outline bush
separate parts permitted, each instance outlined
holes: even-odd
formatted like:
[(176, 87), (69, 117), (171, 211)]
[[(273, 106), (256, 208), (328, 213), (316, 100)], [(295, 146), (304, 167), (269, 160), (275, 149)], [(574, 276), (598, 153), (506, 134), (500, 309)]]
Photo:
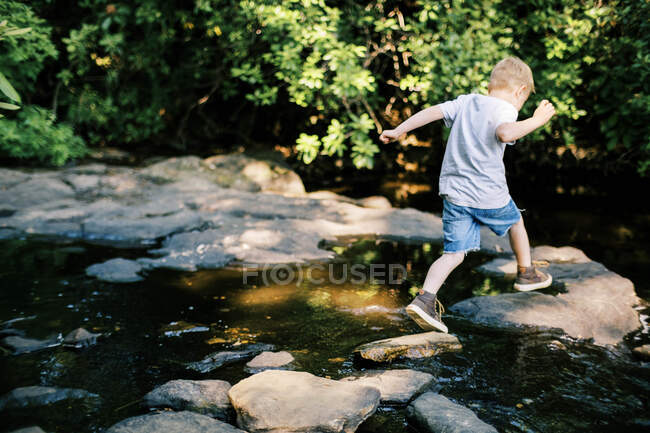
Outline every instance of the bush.
[(83, 156), (86, 152), (86, 148), (82, 139), (74, 134), (73, 130), (69, 125), (61, 124), (55, 124), (52, 112), (36, 106), (27, 106), (18, 111), (15, 118), (0, 118), (0, 153), (12, 158), (25, 159), (33, 159), (53, 165), (61, 165), (70, 159)]

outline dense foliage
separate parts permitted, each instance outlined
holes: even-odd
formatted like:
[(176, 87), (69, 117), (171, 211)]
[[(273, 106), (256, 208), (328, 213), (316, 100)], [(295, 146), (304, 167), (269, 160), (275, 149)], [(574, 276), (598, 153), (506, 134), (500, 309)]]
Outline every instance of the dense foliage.
[[(30, 104), (52, 107), (8, 114), (0, 128), (13, 131), (14, 139), (0, 143), (1, 153), (28, 158), (52, 151), (45, 143), (28, 146), (35, 133), (29, 125), (37, 125), (58, 152), (51, 160), (58, 163), (82, 153), (81, 141), (69, 138), (66, 122), (91, 145), (115, 145), (127, 148), (144, 144), (195, 152), (227, 147), (224, 143), (276, 145), (307, 163), (341, 157), (359, 167), (372, 167), (379, 161), (391, 164), (401, 145), (380, 145), (376, 135), (384, 128), (392, 127), (417, 110), (467, 92), (485, 92), (491, 67), (506, 55), (518, 55), (532, 66), (538, 91), (523, 108), (519, 118), (528, 116), (543, 97), (555, 103), (558, 115), (549, 125), (525, 141), (544, 144), (518, 156), (536, 163), (561, 166), (568, 155), (595, 165), (650, 172), (650, 2), (643, 0), (440, 0), (376, 1), (274, 0), (197, 0), (190, 2), (70, 0), (1, 1), (0, 20), (7, 19), (13, 27), (32, 27), (33, 31), (0, 41), (0, 70)], [(439, 126), (425, 130), (431, 143), (440, 144), (444, 133)], [(62, 153), (60, 140), (64, 138), (72, 148)], [(377, 153), (392, 155), (390, 161), (379, 159)]]

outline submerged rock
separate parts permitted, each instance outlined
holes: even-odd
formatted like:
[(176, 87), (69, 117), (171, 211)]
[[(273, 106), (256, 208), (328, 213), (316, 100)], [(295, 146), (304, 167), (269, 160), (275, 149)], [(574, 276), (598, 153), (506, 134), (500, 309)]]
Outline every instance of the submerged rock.
[(219, 421), (207, 416), (188, 411), (176, 412), (163, 412), (132, 417), (119, 422), (105, 431), (105, 433), (212, 433), (247, 433), (236, 428), (229, 424)]
[(103, 334), (99, 333), (92, 333), (83, 328), (77, 328), (66, 335), (63, 341), (63, 345), (67, 347), (80, 348), (87, 347), (96, 344), (97, 340)]
[(29, 386), (17, 388), (0, 397), (0, 411), (48, 405), (64, 400), (81, 399), (95, 399), (100, 397), (97, 395), (81, 389), (67, 388), (59, 388), (39, 386)]
[(43, 340), (32, 339), (14, 335), (9, 336), (2, 339), (2, 345), (11, 348), (14, 354), (20, 354), (33, 352), (61, 345), (62, 337), (60, 333), (59, 335)]
[(408, 335), (380, 340), (364, 344), (354, 349), (355, 354), (366, 360), (377, 362), (388, 362), (400, 357), (415, 359), (419, 358), (430, 357), (442, 352), (457, 351), (462, 350), (462, 346), (456, 336), (444, 333), (432, 331), (430, 332)]
[(388, 404), (406, 404), (415, 395), (427, 388), (434, 379), (433, 375), (423, 372), (407, 369), (396, 369), (394, 370), (367, 370), (356, 375), (343, 378), (339, 381), (352, 382), (377, 388), (381, 394), (381, 402)]
[(209, 331), (211, 329), (208, 327), (200, 324), (190, 323), (182, 321), (176, 321), (162, 327), (161, 330), (164, 336), (169, 337), (176, 337), (186, 333), (205, 332)]
[(288, 351), (272, 352), (265, 351), (258, 355), (246, 364), (249, 369), (257, 372), (266, 369), (279, 368), (287, 365), (294, 361), (294, 358)]
[(15, 430), (9, 433), (45, 433), (40, 427), (36, 426), (32, 426), (30, 427), (22, 428), (18, 430)]
[(224, 365), (248, 359), (250, 359), (264, 351), (272, 351), (275, 347), (269, 344), (255, 343), (254, 344), (250, 344), (239, 350), (235, 351), (225, 351), (213, 353), (200, 361), (188, 363), (186, 368), (202, 373), (206, 373), (211, 371)]
[(379, 403), (380, 393), (378, 389), (353, 383), (342, 382), (321, 378), (305, 372), (267, 370), (244, 379), (230, 389), (229, 396), (237, 414), (237, 426), (249, 432), (320, 432), (325, 433), (354, 432), (365, 419), (374, 413)]
[(97, 278), (103, 281), (119, 283), (137, 282), (143, 280), (143, 277), (138, 273), (143, 269), (141, 265), (134, 261), (121, 258), (115, 258), (102, 263), (91, 265), (86, 270), (86, 274)]
[(144, 396), (144, 402), (147, 406), (157, 408), (164, 408), (168, 407), (174, 410), (181, 411), (186, 410), (199, 413), (223, 420), (228, 421), (231, 417), (232, 406), (228, 397), (228, 392), (231, 387), (230, 383), (222, 380), (172, 380), (156, 388)]
[(409, 420), (427, 432), (464, 433), (497, 433), (497, 429), (482, 421), (469, 409), (465, 407), (454, 403), (442, 395), (431, 392), (427, 392), (416, 399), (407, 407), (407, 416)]

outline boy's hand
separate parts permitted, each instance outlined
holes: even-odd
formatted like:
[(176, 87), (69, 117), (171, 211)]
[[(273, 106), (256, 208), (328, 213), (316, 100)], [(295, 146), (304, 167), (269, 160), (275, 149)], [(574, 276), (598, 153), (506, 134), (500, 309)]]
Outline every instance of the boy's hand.
[(555, 113), (554, 106), (547, 100), (543, 100), (539, 105), (533, 114), (533, 118), (538, 121), (540, 126), (545, 124), (552, 118)]
[(390, 130), (384, 130), (380, 136), (379, 139), (384, 143), (388, 143), (392, 141), (397, 140), (401, 134), (397, 129), (394, 129)]

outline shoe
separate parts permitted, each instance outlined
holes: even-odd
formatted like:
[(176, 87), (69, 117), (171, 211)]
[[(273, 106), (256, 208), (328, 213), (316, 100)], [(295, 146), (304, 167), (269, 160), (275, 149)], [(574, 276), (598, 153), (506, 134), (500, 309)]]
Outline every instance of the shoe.
[(442, 321), (440, 315), (444, 312), (444, 308), (438, 299), (436, 295), (431, 293), (420, 291), (420, 293), (406, 308), (407, 313), (422, 329), (429, 330), (436, 330), (447, 333), (448, 329)]
[(514, 284), (514, 288), (519, 291), (529, 291), (549, 287), (552, 283), (552, 276), (535, 268), (532, 264), (530, 267), (526, 267), (518, 266), (518, 271), (516, 280)]

